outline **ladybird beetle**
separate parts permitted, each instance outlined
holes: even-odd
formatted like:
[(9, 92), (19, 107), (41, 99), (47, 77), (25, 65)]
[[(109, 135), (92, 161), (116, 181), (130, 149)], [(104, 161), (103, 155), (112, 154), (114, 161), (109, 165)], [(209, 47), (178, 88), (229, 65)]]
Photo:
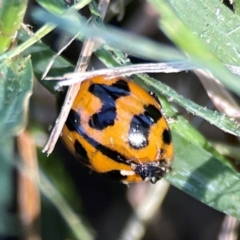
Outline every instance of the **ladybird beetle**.
[(67, 146), (82, 163), (97, 172), (111, 177), (124, 183), (128, 183), (137, 182), (145, 180), (154, 183), (160, 179), (169, 171), (171, 162), (173, 157), (173, 145), (169, 128), (166, 120), (163, 115), (160, 103), (154, 94), (148, 92), (127, 78), (120, 77), (106, 80), (104, 76), (99, 76), (83, 81), (69, 114), (62, 132), (62, 139)]

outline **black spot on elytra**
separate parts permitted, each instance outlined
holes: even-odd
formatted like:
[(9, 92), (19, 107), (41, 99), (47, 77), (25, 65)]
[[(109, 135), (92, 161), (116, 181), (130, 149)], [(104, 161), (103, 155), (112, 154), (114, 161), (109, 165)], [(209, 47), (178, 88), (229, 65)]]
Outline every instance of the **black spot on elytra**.
[(89, 120), (89, 125), (90, 127), (98, 130), (102, 130), (109, 126), (113, 126), (114, 125), (114, 121), (116, 118), (117, 113), (116, 112), (116, 107), (114, 106), (109, 106), (108, 104), (104, 104), (101, 109), (100, 112), (93, 114)]
[(87, 153), (87, 152), (80, 142), (77, 140), (75, 140), (74, 146), (77, 157), (79, 158), (84, 165), (89, 165), (90, 163)]
[(153, 105), (149, 105), (145, 107), (144, 115), (150, 120), (148, 121), (152, 123), (151, 126), (154, 123), (158, 122), (161, 119), (162, 115), (161, 111)]
[(122, 96), (126, 96), (130, 94), (130, 91), (127, 81), (123, 79), (119, 79), (118, 81), (113, 84), (112, 83), (112, 87), (114, 87), (120, 89), (121, 89), (122, 95)]
[(122, 181), (126, 179), (128, 177), (126, 176), (121, 175), (120, 171), (118, 170), (114, 170), (104, 173), (100, 174), (107, 177), (109, 177), (114, 180), (118, 181)]
[(89, 121), (89, 125), (90, 127), (98, 130), (102, 130), (108, 127), (109, 126), (113, 126), (116, 118), (117, 113), (116, 112), (116, 106), (115, 101), (119, 98), (123, 96), (126, 96), (130, 94), (130, 90), (126, 81), (120, 79), (120, 80), (113, 84), (109, 86), (110, 85), (98, 84), (93, 84), (89, 87), (88, 91), (101, 100), (102, 104), (102, 108), (96, 113), (92, 115)]
[(150, 127), (158, 121), (162, 116), (161, 112), (153, 105), (147, 105), (149, 106), (145, 106), (145, 110), (143, 114), (135, 115), (133, 117), (130, 124), (130, 129), (128, 133), (128, 141), (130, 146), (135, 149), (139, 149), (143, 148), (148, 145), (148, 139), (149, 131)]
[(164, 143), (169, 145), (170, 144), (172, 140), (170, 130), (166, 129), (165, 129), (162, 134), (162, 139)]
[(87, 142), (104, 155), (113, 160), (120, 163), (127, 164), (129, 165), (131, 163), (127, 163), (128, 161), (125, 156), (116, 151), (111, 149), (106, 146), (105, 146), (98, 142), (90, 136), (85, 132), (81, 125), (80, 119), (81, 119), (80, 115), (72, 109), (71, 109), (67, 120), (66, 123), (67, 126), (70, 131), (75, 131), (83, 137)]

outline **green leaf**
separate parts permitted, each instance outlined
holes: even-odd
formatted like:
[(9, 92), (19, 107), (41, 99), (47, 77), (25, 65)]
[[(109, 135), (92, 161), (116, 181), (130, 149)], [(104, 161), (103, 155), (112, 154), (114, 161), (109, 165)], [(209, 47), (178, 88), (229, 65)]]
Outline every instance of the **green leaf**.
[(232, 31), (238, 27), (240, 23), (239, 17), (233, 13), (219, 1), (215, 0), (208, 1), (206, 0), (195, 1), (159, 0), (149, 0), (155, 9), (161, 16), (159, 23), (160, 27), (169, 38), (181, 49), (188, 54), (193, 63), (203, 68), (210, 70), (212, 74), (228, 88), (235, 93), (240, 96), (240, 91), (239, 78), (230, 72), (221, 62), (221, 61), (226, 64), (235, 64), (239, 65), (239, 58), (238, 54), (239, 48), (239, 40), (234, 33), (230, 34), (230, 31)]
[(28, 103), (32, 90), (33, 81), (32, 68), (31, 62), (29, 58), (23, 58), (19, 57), (15, 59), (8, 59), (0, 64), (0, 73), (1, 71), (0, 86), (1, 95), (0, 104), (0, 131), (3, 138), (7, 137), (14, 136), (25, 126), (26, 122), (26, 112), (28, 108)]
[[(79, 38), (90, 36), (98, 38), (102, 38), (106, 41), (111, 41), (111, 45), (115, 47), (119, 47), (122, 51), (131, 52), (132, 55), (157, 61), (168, 60), (181, 60), (186, 59), (180, 52), (170, 47), (165, 46), (141, 37), (137, 36), (109, 27), (108, 30), (102, 29), (97, 29), (93, 26), (87, 25), (84, 20), (71, 17), (59, 17), (37, 9), (39, 10), (34, 11), (34, 17), (39, 21), (44, 21), (41, 19), (45, 19), (58, 25), (63, 30), (74, 35), (76, 34), (76, 29), (81, 29), (81, 36)], [(174, 14), (168, 4), (157, 4), (158, 9), (161, 6), (166, 11), (166, 22), (162, 19), (161, 23), (166, 32), (169, 31), (168, 35), (173, 34), (176, 38), (175, 43), (179, 45), (183, 50), (188, 50), (188, 53), (195, 65), (204, 68), (208, 68), (214, 75), (217, 78), (225, 85), (235, 93), (240, 95), (240, 85), (238, 84), (239, 78), (233, 74), (220, 62), (218, 58), (205, 48), (205, 47), (196, 36), (192, 35), (189, 31)], [(175, 21), (171, 20), (171, 24), (167, 21), (170, 19), (175, 19)], [(183, 37), (185, 36), (185, 41), (182, 40), (179, 35)], [(186, 40), (192, 43), (190, 44), (186, 44)], [(176, 27), (172, 28), (175, 23)], [(126, 39), (123, 42), (122, 39)]]
[[(17, 56), (31, 46), (36, 43), (50, 32), (56, 27), (56, 25), (50, 24), (46, 24), (38, 30), (34, 35), (29, 36), (26, 41), (21, 43), (22, 44), (14, 48), (10, 51), (2, 55), (0, 55), (0, 61), (2, 61), (5, 59), (9, 58), (13, 58)], [(64, 14), (69, 14), (73, 11), (71, 10), (74, 9), (78, 10), (82, 8), (90, 2), (92, 0), (81, 0), (76, 4), (71, 7), (71, 8), (64, 12)], [(64, 10), (60, 7), (61, 6), (56, 5), (55, 7), (59, 10), (57, 10), (58, 14)], [(48, 1), (45, 1), (46, 5), (47, 7), (48, 5)], [(46, 9), (49, 11), (52, 9), (50, 8), (51, 9)], [(51, 7), (51, 3), (49, 3), (50, 5)]]
[(172, 171), (167, 175), (167, 179), (175, 186), (211, 207), (240, 219), (240, 174), (235, 171), (224, 164), (217, 159), (211, 154), (193, 143), (173, 132), (173, 138), (175, 149), (175, 155), (174, 162), (172, 166)]
[[(45, 9), (50, 12), (54, 14), (61, 14), (65, 12), (69, 9), (70, 5), (66, 4), (68, 3), (68, 1), (54, 0), (36, 0), (38, 3), (40, 5)], [(80, 8), (78, 6), (81, 8), (89, 3), (92, 0), (79, 0), (74, 2), (77, 2), (74, 4), (76, 8)]]
[[(54, 94), (56, 94), (56, 92), (54, 88), (56, 83), (56, 81), (42, 81), (41, 79), (44, 72), (50, 61), (55, 54), (49, 47), (42, 43), (43, 42), (38, 41), (33, 45), (29, 47), (23, 52), (23, 56), (31, 56), (31, 59), (34, 71), (35, 74), (40, 83), (45, 86), (48, 90)], [(57, 76), (63, 74), (67, 72), (72, 72), (74, 69), (73, 65), (60, 56), (58, 56), (55, 60), (48, 74), (48, 75), (53, 76)], [(23, 31), (19, 31), (19, 33), (18, 38), (20, 42), (25, 43), (26, 43), (31, 37)]]
[(68, 9), (67, 1), (51, 0), (36, 0), (37, 3), (44, 8), (50, 12), (54, 13), (55, 14), (61, 14)]
[(239, 15), (240, 13), (240, 1), (238, 0), (234, 0), (233, 3), (234, 12)]
[[(146, 38), (134, 35), (117, 29), (112, 27), (104, 28), (100, 29), (95, 27), (95, 25), (91, 24), (87, 24), (87, 21), (83, 18), (78, 16), (74, 10), (71, 11), (71, 14), (67, 15), (61, 16), (54, 15), (40, 9), (35, 9), (33, 12), (33, 16), (37, 21), (45, 23), (46, 21), (57, 25), (59, 29), (71, 34), (74, 36), (78, 33), (78, 29), (82, 29), (77, 38), (80, 40), (89, 36), (99, 38), (104, 40), (112, 46), (117, 47), (123, 51), (130, 52), (134, 55), (145, 59), (149, 59), (158, 61), (163, 60), (186, 60), (186, 57), (179, 51), (172, 47), (152, 41)], [(122, 39), (126, 39), (123, 42)]]
[(6, 51), (8, 48), (11, 42), (11, 40), (15, 38), (16, 32), (20, 27), (24, 17), (27, 6), (28, 1), (26, 0), (2, 0), (0, 3), (0, 54)]
[[(224, 64), (235, 65), (239, 66), (240, 62), (239, 55), (240, 48), (239, 43), (240, 30), (239, 28), (240, 20), (239, 16), (235, 14), (225, 5), (221, 1), (215, 0), (208, 0), (190, 1), (184, 0), (180, 1), (174, 0), (169, 0), (169, 8), (174, 9), (174, 11), (179, 18), (178, 20), (182, 22), (177, 24), (184, 24), (188, 28), (187, 32), (177, 32), (181, 34), (177, 38), (176, 33), (170, 36), (173, 41), (182, 39), (181, 47), (182, 46), (187, 49), (193, 47), (188, 43), (192, 34), (198, 38), (197, 43), (201, 42), (205, 49), (206, 49), (220, 59)], [(172, 20), (168, 19), (161, 21), (160, 19), (160, 25), (167, 25), (167, 20), (169, 26), (175, 18)], [(202, 48), (194, 50), (201, 52)], [(168, 27), (166, 28), (167, 34), (169, 35)], [(159, 6), (158, 10), (162, 12)], [(182, 35), (186, 33), (185, 37)], [(167, 15), (163, 17), (167, 17)]]

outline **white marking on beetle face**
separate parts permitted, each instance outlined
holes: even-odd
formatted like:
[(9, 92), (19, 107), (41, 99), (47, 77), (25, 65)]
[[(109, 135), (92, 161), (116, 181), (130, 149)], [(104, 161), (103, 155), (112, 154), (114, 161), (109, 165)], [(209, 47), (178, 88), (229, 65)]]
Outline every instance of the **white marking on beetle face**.
[(121, 169), (120, 174), (123, 176), (130, 176), (135, 174), (134, 171), (122, 170)]
[(166, 167), (161, 167), (159, 168), (165, 172), (166, 171)]

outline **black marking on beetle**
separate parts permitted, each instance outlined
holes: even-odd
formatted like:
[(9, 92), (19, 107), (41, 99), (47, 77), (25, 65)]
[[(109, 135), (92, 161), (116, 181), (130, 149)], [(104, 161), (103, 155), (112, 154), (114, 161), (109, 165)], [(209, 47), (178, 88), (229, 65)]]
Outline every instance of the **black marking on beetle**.
[(117, 115), (116, 110), (116, 106), (115, 101), (119, 98), (124, 96), (128, 96), (130, 94), (130, 90), (126, 81), (125, 81), (121, 79), (120, 80), (113, 84), (109, 86), (110, 85), (98, 84), (93, 84), (89, 87), (88, 91), (101, 100), (102, 104), (102, 108), (96, 113), (92, 115), (89, 121), (89, 125), (90, 127), (98, 130), (102, 130), (108, 127), (109, 126), (113, 126)]
[(165, 171), (159, 167), (159, 163), (155, 162), (150, 162), (152, 163), (138, 164), (132, 166), (134, 167), (132, 167), (135, 172), (136, 173), (144, 180), (146, 179), (150, 181), (151, 183), (155, 183), (163, 177), (166, 173), (166, 171)]
[(147, 105), (149, 106), (145, 106), (145, 108), (144, 115), (147, 116), (152, 123), (152, 124), (157, 122), (162, 118), (162, 114), (160, 110), (153, 105)]
[(118, 170), (114, 170), (110, 171), (100, 174), (107, 177), (109, 177), (114, 180), (118, 181), (122, 181), (126, 179), (128, 177), (126, 176), (121, 175), (120, 171)]
[(88, 166), (90, 165), (90, 161), (88, 157), (87, 152), (80, 142), (77, 140), (75, 140), (74, 147), (77, 157), (80, 159), (83, 164)]
[(123, 95), (121, 96), (125, 96), (130, 95), (130, 89), (126, 80), (122, 79), (120, 79), (113, 84), (111, 85), (114, 87), (122, 90)]
[(128, 165), (130, 164), (127, 158), (118, 152), (107, 147), (98, 142), (94, 139), (89, 136), (84, 130), (81, 125), (79, 120), (81, 119), (80, 115), (75, 111), (72, 109), (71, 109), (67, 120), (66, 123), (66, 125), (70, 131), (74, 131), (69, 129), (73, 129), (79, 134), (91, 145), (99, 151), (104, 155), (113, 160), (117, 162), (122, 163)]
[(143, 148), (147, 146), (149, 141), (148, 142), (149, 131), (150, 127), (158, 121), (162, 116), (161, 112), (153, 105), (147, 105), (149, 106), (145, 106), (145, 110), (143, 114), (135, 115), (133, 117), (130, 124), (130, 129), (128, 133), (128, 141), (130, 146), (135, 149), (139, 149)]
[(128, 134), (128, 141), (130, 146), (135, 149), (140, 149), (148, 145), (148, 136), (150, 125), (148, 119), (144, 114), (139, 114), (141, 115), (134, 115), (132, 119), (130, 124), (130, 128)]
[(162, 139), (164, 143), (169, 145), (172, 141), (172, 139), (170, 131), (171, 130), (165, 129), (162, 134)]
[(117, 115), (116, 111), (116, 107), (114, 106), (109, 106), (109, 104), (104, 104), (101, 109), (100, 112), (93, 114), (89, 120), (89, 125), (90, 127), (98, 130), (102, 130), (108, 127), (109, 126), (113, 126)]

